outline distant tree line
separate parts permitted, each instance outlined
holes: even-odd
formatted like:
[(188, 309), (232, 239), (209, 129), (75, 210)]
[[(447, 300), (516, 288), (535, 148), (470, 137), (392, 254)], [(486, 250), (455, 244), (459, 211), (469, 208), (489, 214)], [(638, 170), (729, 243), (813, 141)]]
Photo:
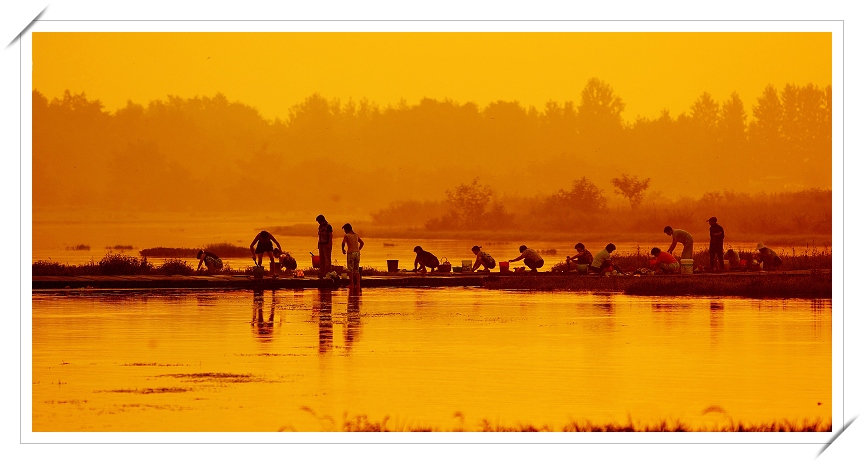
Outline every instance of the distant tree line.
[[(439, 231), (483, 230), (564, 231), (623, 233), (654, 231), (659, 235), (665, 225), (697, 231), (707, 228), (707, 217), (717, 216), (731, 238), (735, 236), (769, 234), (775, 235), (822, 236), (830, 235), (832, 228), (832, 210), (831, 191), (816, 189), (792, 192), (748, 194), (728, 190), (708, 192), (697, 198), (684, 196), (671, 201), (661, 195), (645, 196), (648, 181), (622, 176), (611, 180), (618, 194), (627, 198), (632, 206), (627, 210), (610, 211), (603, 189), (585, 177), (572, 182), (570, 188), (551, 195), (503, 198), (476, 178), (469, 184), (462, 184), (446, 192), (447, 199), (436, 202), (400, 201), (373, 213), (373, 225), (385, 228)], [(645, 203), (634, 207), (633, 192), (628, 195), (617, 186), (627, 184), (629, 188), (641, 188), (639, 204), (647, 197)]]
[[(423, 198), (479, 176), (504, 195), (526, 196), (553, 192), (556, 185), (566, 185), (574, 179), (651, 178), (651, 190), (698, 196), (706, 191), (778, 192), (831, 187), (831, 87), (787, 85), (780, 90), (769, 84), (753, 106), (750, 119), (737, 93), (718, 101), (706, 93), (698, 97), (687, 112), (674, 116), (665, 111), (655, 118), (642, 117), (629, 124), (621, 120), (625, 105), (609, 84), (593, 78), (582, 89), (580, 102), (548, 102), (544, 108), (524, 107), (517, 102), (496, 101), (482, 108), (475, 104), (425, 99), (412, 106), (405, 102), (384, 108), (366, 100), (342, 102), (315, 94), (286, 110), (286, 119), (266, 120), (251, 106), (229, 101), (225, 96), (182, 98), (172, 96), (143, 105), (131, 102), (111, 114), (96, 100), (68, 92), (50, 101), (37, 90), (33, 90), (33, 209), (99, 207), (146, 211), (218, 209), (252, 211), (271, 210), (276, 206), (314, 210), (340, 203), (366, 213), (400, 198)], [(585, 198), (574, 217), (602, 206), (594, 201), (598, 193), (579, 179), (568, 188), (545, 198), (547, 209)], [(446, 221), (458, 223), (475, 214), (479, 204), (472, 200)], [(483, 205), (500, 221), (516, 213), (500, 202)], [(624, 184), (616, 187), (635, 208), (647, 200)], [(460, 202), (458, 188), (446, 200)], [(260, 188), (269, 192), (268, 201), (261, 201)]]

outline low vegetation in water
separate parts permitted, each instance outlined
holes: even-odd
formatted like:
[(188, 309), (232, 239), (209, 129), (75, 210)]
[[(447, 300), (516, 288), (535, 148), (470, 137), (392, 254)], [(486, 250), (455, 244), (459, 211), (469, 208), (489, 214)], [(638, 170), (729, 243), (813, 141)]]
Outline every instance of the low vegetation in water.
[(88, 251), (90, 250), (90, 246), (86, 244), (79, 244), (74, 246), (68, 247), (66, 247), (66, 250), (81, 251)]
[(37, 261), (32, 264), (33, 276), (61, 276), (114, 275), (191, 275), (197, 272), (185, 261), (177, 259), (170, 259), (159, 265), (155, 266), (146, 259), (122, 254), (107, 253), (99, 262), (92, 261), (88, 263), (79, 265), (70, 265), (44, 260)]
[(116, 251), (130, 250), (134, 249), (134, 247), (130, 245), (116, 245), (112, 246), (106, 246), (105, 249), (110, 250), (118, 250)]
[[(630, 419), (625, 423), (610, 422), (604, 423), (594, 423), (588, 420), (582, 421), (573, 420), (558, 426), (546, 424), (528, 424), (503, 425), (499, 421), (493, 422), (485, 418), (473, 426), (466, 424), (464, 415), (457, 411), (453, 416), (455, 423), (453, 427), (445, 428), (433, 427), (423, 424), (416, 424), (402, 420), (391, 420), (390, 416), (385, 416), (380, 420), (374, 420), (365, 415), (356, 415), (351, 417), (345, 412), (340, 422), (330, 416), (319, 416), (309, 407), (300, 408), (322, 421), (322, 431), (363, 432), (496, 432), (832, 432), (832, 421), (823, 422), (819, 419), (797, 422), (786, 419), (778, 421), (755, 423), (736, 422), (730, 418), (726, 421), (710, 426), (693, 426), (679, 420), (662, 419), (655, 422), (644, 423), (634, 422)], [(293, 427), (283, 426), (278, 431), (294, 431)]]

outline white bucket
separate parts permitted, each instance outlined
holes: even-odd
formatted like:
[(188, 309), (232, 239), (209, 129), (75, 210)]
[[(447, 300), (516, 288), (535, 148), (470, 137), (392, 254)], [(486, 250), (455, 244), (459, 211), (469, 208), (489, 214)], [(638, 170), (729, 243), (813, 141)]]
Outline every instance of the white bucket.
[(682, 259), (680, 260), (681, 268), (681, 274), (693, 274), (693, 259)]

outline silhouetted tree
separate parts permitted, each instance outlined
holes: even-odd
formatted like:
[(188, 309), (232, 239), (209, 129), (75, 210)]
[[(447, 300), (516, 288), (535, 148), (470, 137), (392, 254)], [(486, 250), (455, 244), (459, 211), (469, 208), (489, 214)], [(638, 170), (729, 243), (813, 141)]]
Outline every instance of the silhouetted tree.
[(620, 134), (623, 129), (621, 114), (626, 107), (621, 98), (615, 94), (611, 86), (597, 78), (591, 78), (581, 92), (581, 101), (577, 108), (576, 121), (583, 154), (611, 156), (617, 154), (617, 148), (621, 140)]
[(623, 196), (629, 200), (632, 210), (638, 208), (644, 199), (645, 193), (649, 186), (651, 178), (647, 178), (641, 181), (637, 176), (629, 176), (623, 173), (621, 177), (612, 179), (611, 182), (615, 188), (615, 193)]

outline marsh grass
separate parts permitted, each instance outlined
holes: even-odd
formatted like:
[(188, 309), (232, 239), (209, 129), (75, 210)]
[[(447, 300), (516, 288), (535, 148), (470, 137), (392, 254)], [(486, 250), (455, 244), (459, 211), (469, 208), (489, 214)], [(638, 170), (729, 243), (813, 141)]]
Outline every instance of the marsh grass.
[(96, 266), (100, 274), (107, 275), (133, 275), (150, 274), (155, 268), (145, 259), (139, 259), (135, 257), (122, 254), (117, 254), (109, 253), (100, 260)]
[(98, 275), (191, 275), (196, 272), (186, 261), (175, 259), (169, 259), (159, 266), (155, 266), (146, 259), (122, 254), (109, 253), (98, 262), (91, 261), (80, 265), (69, 265), (43, 260), (37, 261), (32, 264), (33, 276), (75, 276)]
[[(323, 431), (361, 432), (462, 432), (466, 431), (493, 432), (832, 432), (832, 421), (824, 422), (819, 419), (797, 422), (786, 419), (778, 421), (755, 423), (736, 422), (729, 417), (727, 422), (706, 426), (695, 427), (680, 420), (661, 419), (655, 422), (644, 423), (634, 422), (630, 417), (626, 423), (611, 422), (599, 423), (572, 420), (560, 426), (545, 424), (518, 423), (514, 425), (506, 425), (484, 418), (477, 422), (475, 427), (465, 427), (464, 415), (458, 412), (453, 415), (459, 424), (451, 428), (441, 428), (407, 422), (391, 422), (390, 416), (386, 415), (380, 420), (374, 420), (363, 414), (351, 417), (345, 412), (340, 422), (329, 416), (319, 416), (309, 406), (300, 408), (317, 418), (321, 423)], [(282, 426), (278, 431), (295, 430), (291, 426)]]
[(167, 259), (164, 263), (156, 267), (153, 271), (157, 274), (168, 275), (184, 275), (186, 276), (194, 274), (196, 272), (186, 261), (178, 259)]

